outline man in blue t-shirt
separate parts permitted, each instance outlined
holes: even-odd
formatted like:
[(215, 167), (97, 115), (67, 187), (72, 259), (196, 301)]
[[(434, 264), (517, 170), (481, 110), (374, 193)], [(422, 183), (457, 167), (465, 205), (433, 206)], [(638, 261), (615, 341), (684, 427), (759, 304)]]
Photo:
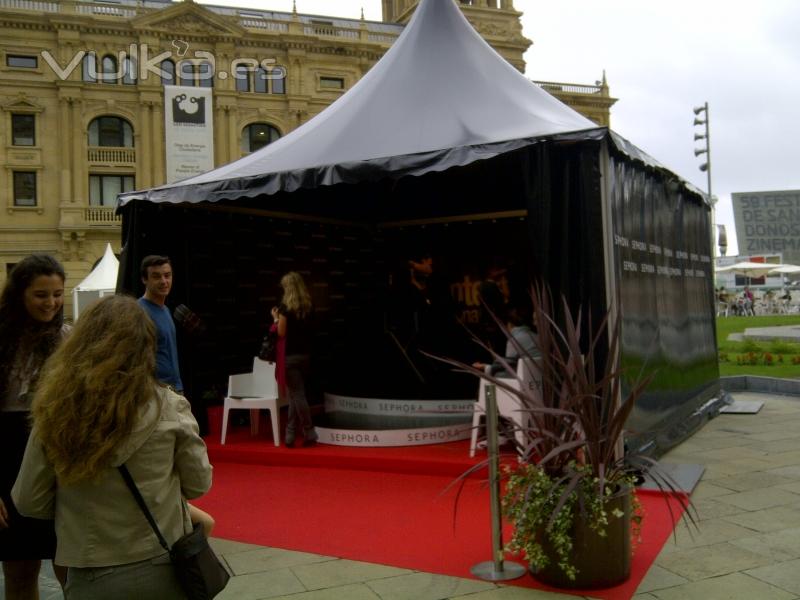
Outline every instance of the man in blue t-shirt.
[(140, 270), (142, 281), (145, 286), (145, 293), (137, 302), (143, 307), (154, 322), (157, 332), (156, 376), (158, 380), (172, 387), (176, 391), (182, 394), (183, 388), (179, 368), (176, 335), (176, 330), (172, 316), (165, 304), (166, 299), (170, 292), (172, 284), (172, 267), (168, 256), (148, 255), (143, 259)]

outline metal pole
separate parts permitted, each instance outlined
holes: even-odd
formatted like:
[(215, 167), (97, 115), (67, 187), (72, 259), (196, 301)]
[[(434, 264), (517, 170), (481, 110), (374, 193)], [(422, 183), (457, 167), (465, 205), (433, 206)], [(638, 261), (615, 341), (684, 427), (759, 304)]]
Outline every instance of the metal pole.
[(711, 158), (710, 135), (710, 117), (708, 105), (708, 101), (704, 103), (705, 115), (706, 155), (707, 161), (707, 178), (708, 200), (713, 208), (712, 183), (711, 171), (712, 169)]
[(504, 555), (502, 535), (502, 519), (500, 501), (500, 491), (498, 437), (498, 420), (496, 400), (496, 386), (488, 383), (485, 387), (485, 400), (488, 460), (489, 470), (490, 503), (492, 536), (492, 550), (493, 560), (480, 563), (471, 568), (472, 574), (479, 578), (491, 581), (500, 581), (518, 578), (525, 574), (526, 568), (520, 564), (504, 560)]
[[(711, 214), (712, 224), (711, 222), (712, 236), (711, 242), (712, 248), (712, 256), (715, 260), (717, 254), (715, 235), (715, 221), (716, 217), (715, 202), (712, 193), (712, 178), (711, 174), (712, 170), (710, 139), (710, 117), (709, 113), (708, 102), (704, 102), (705, 120), (705, 141), (706, 143), (707, 179), (708, 201), (711, 208)], [(716, 261), (712, 259), (712, 270), (716, 268)]]

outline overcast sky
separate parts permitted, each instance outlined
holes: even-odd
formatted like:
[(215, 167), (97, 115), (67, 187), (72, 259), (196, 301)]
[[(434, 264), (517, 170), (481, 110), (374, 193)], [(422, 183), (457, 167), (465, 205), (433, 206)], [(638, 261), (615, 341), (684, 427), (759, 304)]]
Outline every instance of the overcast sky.
[[(800, 189), (800, 1), (792, 0), (733, 1), (727, 0), (672, 0), (668, 2), (637, 0), (514, 0), (514, 7), (522, 13), (523, 33), (534, 43), (525, 55), (528, 77), (537, 80), (590, 84), (600, 79), (605, 68), (611, 94), (620, 99), (611, 110), (611, 128), (701, 189), (707, 190), (706, 175), (697, 168), (706, 159), (694, 156), (694, 134), (703, 128), (693, 126), (693, 107), (709, 102), (711, 135), (712, 193), (719, 197), (716, 221), (727, 225), (730, 256), (737, 251), (730, 198), (731, 192)], [(359, 18), (362, 6), (366, 19), (381, 20), (380, 0), (296, 0), (298, 12)], [(292, 0), (197, 0), (202, 3), (291, 11)]]

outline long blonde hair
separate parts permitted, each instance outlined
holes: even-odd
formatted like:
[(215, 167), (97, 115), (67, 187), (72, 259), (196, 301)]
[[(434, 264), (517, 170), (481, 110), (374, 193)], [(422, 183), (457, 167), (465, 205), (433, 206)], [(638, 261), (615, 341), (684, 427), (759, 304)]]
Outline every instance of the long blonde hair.
[(140, 407), (150, 402), (156, 392), (155, 367), (156, 335), (152, 321), (133, 298), (125, 296), (109, 296), (101, 299), (82, 313), (71, 335), (47, 361), (33, 401), (32, 417), (47, 456), (53, 465), (60, 484), (66, 484), (93, 479), (110, 464), (115, 450), (133, 430)]
[(311, 312), (312, 306), (311, 297), (302, 277), (299, 273), (292, 271), (284, 275), (281, 279), (280, 284), (284, 292), (282, 300), (282, 304), (291, 312), (295, 313), (298, 317), (303, 318)]

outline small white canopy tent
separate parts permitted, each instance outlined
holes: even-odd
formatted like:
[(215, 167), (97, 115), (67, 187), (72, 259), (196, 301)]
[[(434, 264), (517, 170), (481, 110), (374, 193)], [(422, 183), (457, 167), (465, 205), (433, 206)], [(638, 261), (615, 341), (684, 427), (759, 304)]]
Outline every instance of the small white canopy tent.
[(100, 261), (87, 277), (78, 284), (73, 290), (73, 317), (77, 322), (80, 312), (96, 300), (106, 295), (115, 294), (119, 262), (112, 249), (108, 243), (104, 255)]

